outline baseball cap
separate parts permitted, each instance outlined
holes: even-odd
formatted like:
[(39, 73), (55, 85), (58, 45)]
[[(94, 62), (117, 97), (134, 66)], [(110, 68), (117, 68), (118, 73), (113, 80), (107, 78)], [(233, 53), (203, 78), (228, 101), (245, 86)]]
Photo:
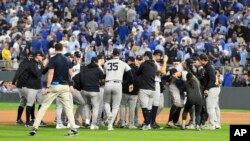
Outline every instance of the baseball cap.
[(36, 53), (35, 51), (35, 56), (40, 56), (44, 57), (44, 55), (42, 51), (37, 51)]
[(64, 56), (73, 58), (73, 55), (71, 53), (68, 53), (64, 54)]
[(135, 62), (135, 58), (133, 56), (129, 56), (126, 62), (131, 61), (131, 62)]
[(105, 56), (101, 54), (100, 54), (96, 56), (98, 57), (96, 58), (101, 59), (105, 59)]
[(150, 51), (146, 51), (144, 54), (144, 56), (146, 56), (150, 58), (152, 58), (152, 53)]
[(120, 52), (119, 49), (115, 48), (114, 50), (113, 48), (113, 53), (111, 53), (115, 56), (119, 56)]
[(143, 60), (143, 56), (139, 55), (137, 55), (136, 58), (136, 60), (141, 60), (139, 61)]
[(112, 58), (112, 56), (111, 55), (107, 55), (106, 58), (106, 60), (111, 60)]
[(92, 57), (91, 62), (92, 63), (97, 63), (98, 62), (98, 58), (96, 57)]
[(74, 56), (80, 58), (81, 57), (81, 53), (78, 51), (77, 50), (74, 54)]
[(156, 55), (162, 56), (163, 54), (164, 53), (160, 50), (155, 50), (153, 54)]
[(172, 75), (176, 73), (177, 72), (178, 72), (176, 68), (172, 68), (170, 71), (170, 75)]

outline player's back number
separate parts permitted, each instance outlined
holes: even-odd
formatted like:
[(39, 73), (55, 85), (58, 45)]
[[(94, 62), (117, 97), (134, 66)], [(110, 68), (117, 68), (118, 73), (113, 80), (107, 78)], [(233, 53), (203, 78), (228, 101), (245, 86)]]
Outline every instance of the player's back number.
[(117, 71), (118, 69), (118, 62), (111, 62), (106, 65), (108, 65), (108, 69), (106, 70), (111, 71)]

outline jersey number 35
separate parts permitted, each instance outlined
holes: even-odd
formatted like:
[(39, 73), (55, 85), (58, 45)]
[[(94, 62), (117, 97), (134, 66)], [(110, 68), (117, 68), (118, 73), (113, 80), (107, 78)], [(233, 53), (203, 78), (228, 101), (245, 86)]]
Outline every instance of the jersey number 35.
[(114, 62), (116, 63), (110, 63), (106, 64), (110, 67), (106, 70), (111, 71), (117, 71), (118, 69), (118, 62)]

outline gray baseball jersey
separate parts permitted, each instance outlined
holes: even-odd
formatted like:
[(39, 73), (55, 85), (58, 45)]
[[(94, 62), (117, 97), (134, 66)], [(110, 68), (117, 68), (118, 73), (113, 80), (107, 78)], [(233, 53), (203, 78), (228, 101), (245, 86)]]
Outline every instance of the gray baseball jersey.
[[(105, 105), (104, 106), (109, 120), (108, 123), (109, 124), (108, 127), (112, 127), (112, 126), (117, 115), (117, 114), (122, 97), (122, 86), (123, 74), (131, 69), (129, 65), (122, 61), (118, 59), (114, 59), (107, 61), (104, 65), (104, 73), (106, 74), (104, 96), (104, 101)], [(112, 106), (112, 113), (111, 110), (111, 104)], [(112, 100), (112, 105), (111, 103)]]
[(104, 65), (104, 72), (106, 75), (106, 79), (104, 80), (109, 81), (118, 81), (122, 82), (123, 78), (123, 74), (131, 69), (129, 65), (122, 61), (118, 59), (114, 59), (107, 61)]

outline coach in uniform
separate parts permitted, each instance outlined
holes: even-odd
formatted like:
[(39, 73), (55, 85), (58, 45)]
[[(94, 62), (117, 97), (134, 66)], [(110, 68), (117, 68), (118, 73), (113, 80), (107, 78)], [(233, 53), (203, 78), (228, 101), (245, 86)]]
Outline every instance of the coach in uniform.
[(125, 126), (126, 116), (126, 106), (128, 103), (129, 109), (129, 123), (128, 127), (129, 129), (133, 129), (137, 128), (134, 123), (135, 111), (135, 110), (137, 103), (138, 93), (139, 91), (138, 82), (139, 84), (137, 74), (138, 68), (135, 64), (135, 58), (131, 56), (127, 59), (127, 64), (131, 67), (131, 71), (133, 75), (134, 80), (133, 85), (134, 83), (134, 87), (133, 91), (129, 92), (129, 87), (130, 83), (129, 82), (129, 78), (127, 73), (124, 74), (123, 79), (123, 93), (121, 103), (121, 110), (120, 108), (121, 114), (121, 122), (120, 120), (121, 127), (123, 127)]
[(100, 89), (100, 80), (101, 82), (104, 77), (103, 76), (103, 71), (101, 70), (100, 69), (98, 65), (98, 59), (97, 57), (93, 57), (91, 60), (91, 63), (81, 69), (81, 80), (83, 91), (82, 90), (82, 95), (86, 103), (84, 106), (86, 114), (86, 120), (91, 118), (89, 117), (90, 113), (90, 109), (92, 106), (92, 122), (90, 126), (91, 131), (92, 130), (99, 129), (97, 121), (99, 110), (99, 103), (100, 95), (99, 97)]
[(70, 136), (74, 136), (78, 134), (75, 123), (74, 118), (73, 111), (73, 107), (70, 106), (70, 101), (69, 97), (70, 93), (74, 91), (73, 87), (71, 86), (72, 84), (70, 80), (70, 74), (72, 74), (72, 68), (71, 63), (68, 59), (68, 58), (63, 55), (62, 54), (63, 48), (62, 44), (59, 43), (55, 45), (56, 56), (52, 57), (49, 63), (48, 68), (49, 68), (48, 73), (47, 86), (45, 90), (44, 89), (44, 94), (46, 94), (46, 97), (42, 105), (42, 106), (38, 112), (37, 117), (35, 121), (32, 129), (30, 133), (32, 136), (36, 134), (37, 130), (42, 118), (52, 102), (58, 97), (61, 97), (62, 102), (67, 116), (70, 124), (70, 131), (65, 135)]
[[(33, 54), (31, 53), (29, 53), (27, 57), (20, 63), (18, 69), (15, 74), (12, 83), (14, 86), (15, 84), (18, 89), (18, 91), (20, 99), (18, 108), (17, 112), (17, 116), (16, 125), (22, 125), (23, 123), (23, 121), (21, 119), (22, 114), (25, 106), (26, 106), (27, 101), (25, 97), (25, 92), (24, 94), (23, 88), (26, 87), (26, 83), (29, 76), (29, 74), (25, 71), (28, 66), (28, 65), (30, 61), (33, 57)], [(35, 118), (34, 114), (32, 114), (30, 115), (34, 117), (30, 117), (33, 119)], [(33, 106), (32, 108), (34, 109)]]
[(38, 103), (42, 103), (43, 99), (42, 92), (42, 80), (41, 80), (44, 69), (44, 65), (42, 64), (43, 58), (44, 56), (42, 52), (39, 51), (35, 53), (34, 58), (35, 59), (31, 59), (25, 71), (27, 72), (29, 76), (27, 80), (26, 81), (26, 86), (23, 90), (26, 95), (27, 104), (26, 105), (26, 122), (25, 126), (28, 127), (33, 125), (33, 124), (30, 120), (31, 111), (34, 104), (38, 95), (39, 95), (38, 101), (40, 102)]
[[(118, 49), (114, 49), (112, 55), (113, 53), (113, 59), (112, 59), (108, 61), (104, 64), (104, 72), (106, 75), (105, 82), (104, 99), (105, 109), (108, 119), (107, 117), (108, 123), (108, 130), (113, 130), (113, 124), (118, 112), (118, 111), (122, 97), (122, 85), (123, 75), (126, 71), (128, 73), (129, 77), (129, 84), (130, 82), (129, 90), (132, 91), (133, 89), (133, 77), (131, 71), (131, 69), (128, 64), (127, 64), (119, 59), (119, 55), (120, 53)], [(112, 106), (112, 113), (111, 110), (111, 104)]]
[(147, 51), (144, 55), (144, 59), (145, 61), (141, 64), (137, 73), (137, 74), (139, 77), (140, 82), (139, 89), (139, 100), (141, 104), (143, 116), (144, 118), (144, 124), (142, 128), (142, 130), (147, 130), (151, 129), (151, 124), (150, 126), (151, 118), (151, 111), (152, 107), (153, 99), (155, 88), (155, 79), (157, 68), (157, 67), (153, 59), (153, 56), (151, 52)]
[(216, 84), (216, 76), (214, 67), (210, 64), (209, 60), (207, 55), (203, 54), (202, 53), (199, 57), (199, 61), (202, 66), (203, 66), (205, 70), (204, 75), (204, 94), (207, 96), (206, 101), (207, 106), (207, 110), (209, 117), (209, 122), (208, 126), (203, 129), (209, 129), (213, 130), (217, 128), (220, 128), (219, 121), (221, 121), (217, 118), (221, 116), (216, 116), (216, 108), (219, 108), (218, 103), (219, 105), (219, 100), (220, 88), (218, 84)]

